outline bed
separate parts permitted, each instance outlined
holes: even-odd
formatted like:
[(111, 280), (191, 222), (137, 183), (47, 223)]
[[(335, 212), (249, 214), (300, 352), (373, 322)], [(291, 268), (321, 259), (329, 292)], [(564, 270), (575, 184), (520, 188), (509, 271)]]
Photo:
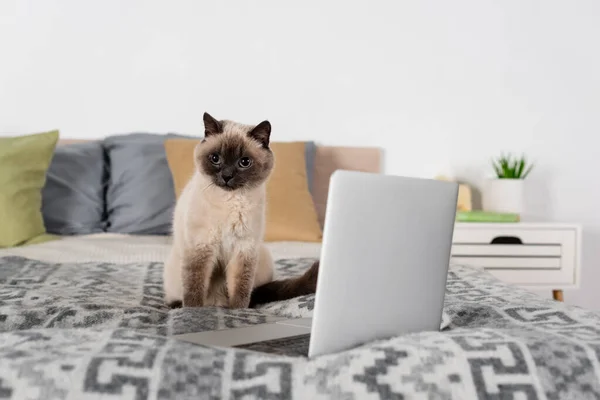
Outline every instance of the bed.
[[(304, 357), (307, 341), (274, 342), (259, 349), (236, 349), (199, 346), (169, 338), (175, 334), (251, 325), (267, 321), (272, 316), (307, 317), (312, 314), (314, 295), (305, 296), (252, 309), (194, 308), (170, 309), (162, 302), (162, 267), (170, 245), (170, 237), (103, 233), (70, 237), (37, 245), (0, 250), (0, 398), (27, 399), (161, 399), (216, 398), (307, 399), (332, 398), (541, 399), (600, 398), (600, 319), (597, 313), (542, 298), (525, 290), (505, 284), (480, 269), (458, 265), (450, 266), (444, 310), (444, 322), (439, 331), (399, 336), (370, 343), (337, 354), (310, 359)], [(276, 261), (276, 278), (301, 274), (319, 256), (320, 243), (274, 242), (268, 244)], [(322, 150), (322, 169), (333, 170), (349, 162), (356, 169), (355, 152), (330, 148)], [(326, 200), (327, 178), (315, 178), (315, 202), (322, 217)]]

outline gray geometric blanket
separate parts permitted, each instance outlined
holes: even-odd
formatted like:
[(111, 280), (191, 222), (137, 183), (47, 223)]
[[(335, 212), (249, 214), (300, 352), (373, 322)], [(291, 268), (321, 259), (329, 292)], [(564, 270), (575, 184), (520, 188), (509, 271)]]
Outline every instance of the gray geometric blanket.
[[(162, 302), (162, 263), (120, 264), (94, 263), (54, 264), (17, 257), (0, 257), (0, 398), (25, 399), (225, 399), (250, 398), (273, 399), (367, 399), (371, 398), (410, 399), (600, 399), (600, 316), (595, 313), (541, 298), (534, 294), (502, 283), (484, 271), (452, 265), (448, 276), (445, 312), (450, 319), (449, 327), (441, 331), (406, 335), (374, 342), (337, 354), (311, 359), (246, 350), (204, 347), (167, 338), (173, 334), (249, 325), (264, 322), (269, 315), (306, 317), (312, 314), (314, 296), (307, 296), (271, 304), (255, 310), (230, 310), (215, 308), (169, 310)], [(313, 259), (288, 259), (276, 261), (278, 277), (298, 275), (311, 265)]]

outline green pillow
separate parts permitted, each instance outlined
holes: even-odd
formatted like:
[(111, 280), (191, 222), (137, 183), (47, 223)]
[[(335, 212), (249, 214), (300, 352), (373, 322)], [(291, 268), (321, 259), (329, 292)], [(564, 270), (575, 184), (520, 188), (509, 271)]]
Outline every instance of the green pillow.
[(58, 130), (49, 132), (16, 137), (0, 137), (0, 248), (12, 247), (29, 243), (36, 243), (50, 239), (52, 237), (47, 235), (41, 210), (42, 200), (42, 189), (45, 183), (47, 170), (50, 164), (59, 136)]

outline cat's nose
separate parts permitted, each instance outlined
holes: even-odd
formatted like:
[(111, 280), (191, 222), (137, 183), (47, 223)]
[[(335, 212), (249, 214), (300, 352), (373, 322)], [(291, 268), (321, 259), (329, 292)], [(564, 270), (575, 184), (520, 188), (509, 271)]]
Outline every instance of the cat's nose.
[(223, 172), (222, 177), (226, 184), (227, 183), (233, 178), (233, 174), (229, 173), (224, 173)]

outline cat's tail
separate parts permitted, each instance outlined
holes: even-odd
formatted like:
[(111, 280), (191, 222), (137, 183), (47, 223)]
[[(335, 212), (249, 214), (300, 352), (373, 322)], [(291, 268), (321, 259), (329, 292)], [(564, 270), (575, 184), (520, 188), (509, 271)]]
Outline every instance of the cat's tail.
[(287, 300), (296, 297), (315, 293), (316, 289), (319, 266), (319, 259), (313, 263), (313, 265), (302, 275), (297, 277), (269, 282), (254, 289), (251, 295), (250, 306), (252, 309), (258, 305), (278, 301)]

